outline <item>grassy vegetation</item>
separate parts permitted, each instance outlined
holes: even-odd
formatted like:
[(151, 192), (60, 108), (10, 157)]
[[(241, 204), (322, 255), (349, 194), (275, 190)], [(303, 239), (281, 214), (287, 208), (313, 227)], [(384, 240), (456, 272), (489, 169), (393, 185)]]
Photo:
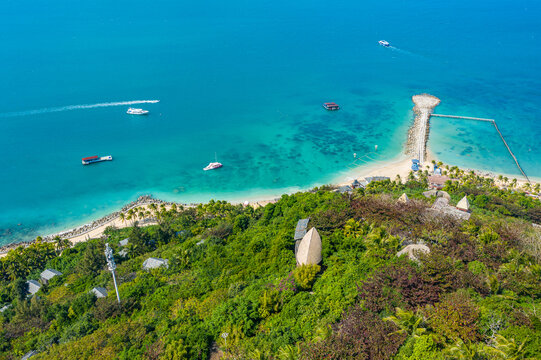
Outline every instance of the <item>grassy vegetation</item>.
[[(17, 359), (32, 349), (40, 352), (32, 359), (208, 359), (212, 352), (229, 359), (532, 359), (541, 357), (541, 292), (540, 239), (530, 222), (541, 222), (541, 203), (519, 191), (496, 189), (490, 181), (462, 173), (459, 181), (448, 183), (446, 189), (455, 203), (466, 194), (474, 210), (469, 222), (425, 215), (432, 201), (421, 196), (426, 184), (423, 178), (417, 180), (371, 183), (366, 189), (343, 195), (325, 188), (283, 197), (276, 203), (257, 209), (213, 201), (195, 208), (159, 211), (159, 226), (107, 230), (108, 239), (95, 239), (64, 250), (65, 242), (41, 243), (15, 250), (1, 260), (0, 305), (13, 304), (0, 315), (0, 359)], [(293, 235), (297, 220), (308, 217), (324, 241), (320, 266), (296, 267)], [(127, 258), (116, 258), (121, 304), (117, 303), (110, 272), (105, 267), (103, 252), (106, 240), (118, 255), (120, 239), (130, 238)], [(26, 298), (26, 279), (37, 279), (44, 268), (53, 268), (62, 272), (32, 298)], [(425, 242), (432, 251), (415, 261), (395, 255), (406, 243)], [(142, 262), (150, 256), (169, 259), (169, 269), (142, 270)], [(109, 296), (98, 300), (89, 291), (97, 285), (109, 289)], [(395, 200), (405, 191), (412, 200), (404, 205)]]

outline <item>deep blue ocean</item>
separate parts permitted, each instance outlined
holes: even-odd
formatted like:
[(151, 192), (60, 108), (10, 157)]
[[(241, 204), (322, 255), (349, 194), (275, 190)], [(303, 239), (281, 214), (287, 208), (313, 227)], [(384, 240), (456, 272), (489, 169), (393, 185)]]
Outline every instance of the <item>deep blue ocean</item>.
[[(406, 0), (358, 1), (236, 1), (131, 0), (82, 2), (67, 0), (36, 1), (4, 0), (0, 25), (0, 244), (23, 240), (89, 222), (146, 193), (165, 199), (190, 202), (220, 199), (240, 200), (268, 196), (328, 182), (346, 170), (354, 152), (363, 155), (378, 145), (379, 159), (391, 159), (401, 153), (412, 118), (411, 95), (428, 92), (443, 100), (436, 112), (494, 118), (528, 175), (541, 178), (541, 3), (537, 1)], [(491, 124), (442, 119), (432, 120), (429, 146), (439, 159), (457, 165), (518, 175), (517, 169)], [(161, 100), (157, 103), (137, 105), (151, 111), (148, 116), (128, 116), (128, 105), (56, 110), (65, 106), (88, 105), (138, 100)], [(115, 161), (82, 167), (82, 156), (112, 155)], [(327, 112), (320, 107), (323, 101), (335, 101), (343, 107), (339, 112)], [(219, 171), (203, 172), (202, 168), (215, 158), (225, 165)], [(393, 49), (377, 45), (381, 38), (391, 42)]]

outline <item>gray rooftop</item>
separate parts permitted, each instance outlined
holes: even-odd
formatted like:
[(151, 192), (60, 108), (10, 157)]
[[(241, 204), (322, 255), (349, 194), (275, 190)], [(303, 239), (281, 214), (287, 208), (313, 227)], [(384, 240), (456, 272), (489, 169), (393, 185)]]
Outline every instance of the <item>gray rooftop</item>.
[(13, 305), (9, 304), (7, 305), (6, 305), (1, 308), (0, 309), (0, 313), (2, 313)]
[(159, 258), (149, 257), (151, 258), (149, 258), (143, 262), (143, 269), (147, 270), (150, 269), (158, 268), (163, 267), (168, 268), (168, 260)]
[(128, 245), (129, 241), (129, 238), (126, 238), (124, 239), (119, 242), (120, 246), (124, 246)]
[(338, 188), (338, 192), (341, 193), (345, 193), (352, 192), (352, 188), (348, 185), (343, 185), (345, 186), (341, 186)]
[(108, 293), (106, 289), (102, 287), (95, 287), (89, 291), (94, 294), (97, 298), (100, 298), (107, 297)]
[(24, 355), (21, 359), (22, 360), (27, 360), (33, 356), (38, 354), (39, 353), (35, 350), (33, 350), (29, 352)]
[(294, 240), (299, 240), (303, 238), (307, 231), (308, 224), (310, 219), (308, 218), (304, 219), (299, 220), (296, 226)]
[(62, 274), (62, 273), (56, 270), (52, 269), (45, 269), (40, 275), (41, 278), (47, 280), (49, 280), (56, 276), (61, 276)]
[(33, 295), (34, 294), (38, 292), (41, 287), (41, 285), (38, 281), (34, 280), (29, 280), (28, 282), (27, 280), (28, 288), (28, 292)]

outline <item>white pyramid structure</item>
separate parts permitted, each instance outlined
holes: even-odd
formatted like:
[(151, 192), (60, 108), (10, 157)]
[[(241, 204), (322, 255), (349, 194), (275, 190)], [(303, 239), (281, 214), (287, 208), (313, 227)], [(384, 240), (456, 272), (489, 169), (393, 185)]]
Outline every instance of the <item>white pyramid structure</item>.
[(398, 202), (404, 203), (408, 203), (409, 201), (409, 199), (407, 195), (405, 194), (407, 193), (404, 193), (399, 197)]
[(301, 241), (298, 248), (296, 256), (297, 264), (298, 266), (302, 265), (311, 264), (319, 264), (322, 259), (321, 250), (322, 252), (322, 244), (320, 236), (316, 229), (313, 226), (304, 236)]
[(465, 211), (469, 211), (470, 210), (470, 206), (468, 200), (466, 196), (465, 196), (457, 203), (456, 207), (457, 209)]

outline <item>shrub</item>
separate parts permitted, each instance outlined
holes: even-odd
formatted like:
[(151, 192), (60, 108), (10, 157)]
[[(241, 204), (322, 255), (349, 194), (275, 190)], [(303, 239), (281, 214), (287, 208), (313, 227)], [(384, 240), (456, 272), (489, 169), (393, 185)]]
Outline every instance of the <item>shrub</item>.
[(310, 290), (315, 280), (316, 275), (318, 274), (321, 268), (318, 264), (310, 264), (308, 265), (303, 265), (296, 268), (294, 274), (295, 280), (301, 289), (306, 290)]

